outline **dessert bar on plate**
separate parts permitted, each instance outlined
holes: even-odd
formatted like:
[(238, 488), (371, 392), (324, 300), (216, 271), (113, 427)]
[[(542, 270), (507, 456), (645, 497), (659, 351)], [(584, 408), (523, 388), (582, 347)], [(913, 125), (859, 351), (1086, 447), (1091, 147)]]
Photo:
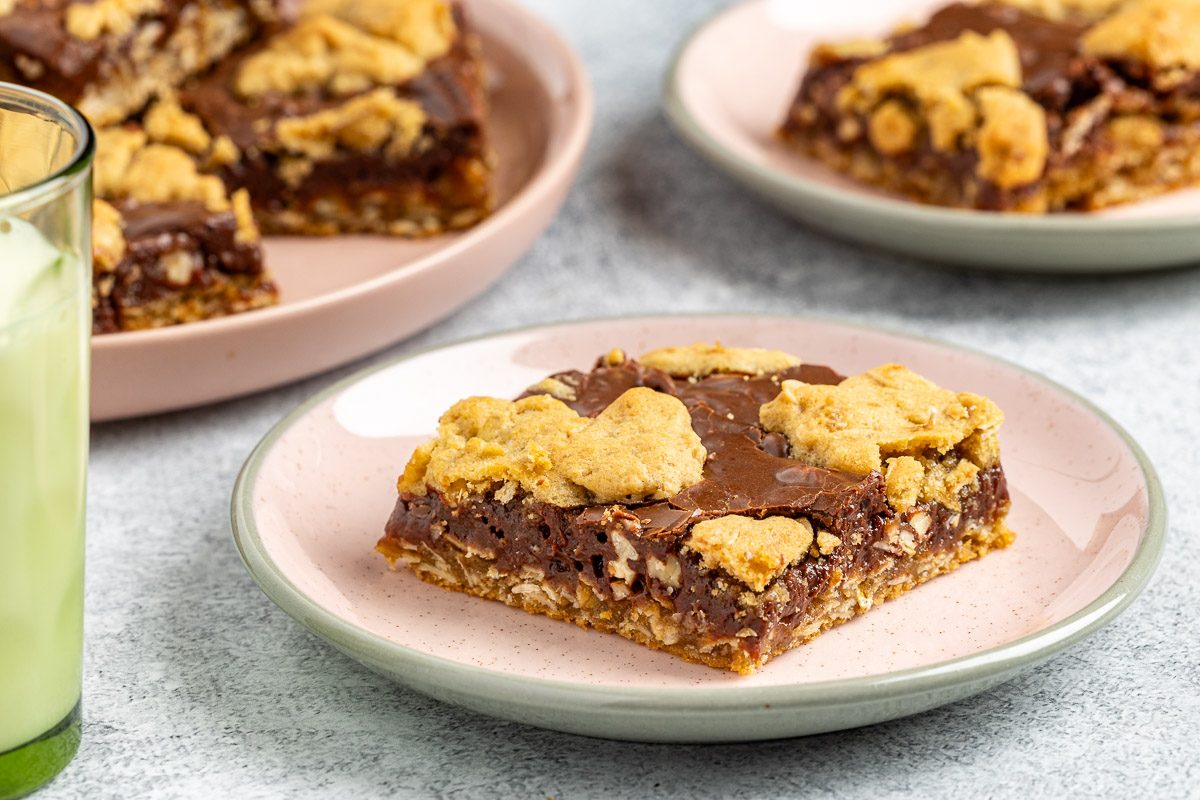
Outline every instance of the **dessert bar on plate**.
[(377, 547), (391, 565), (405, 564), (426, 581), (621, 636), (708, 666), (748, 673), (821, 632), (1012, 540), (1004, 521), (1010, 503), (996, 439), (1002, 412), (983, 396), (943, 389), (902, 366), (889, 364), (849, 378), (778, 351), (698, 345), (652, 351), (634, 361), (617, 349), (602, 357), (590, 372), (568, 371), (548, 377), (514, 401), (477, 396), (458, 402), (441, 418), (436, 438), (417, 449), (399, 480), (399, 498)]
[(228, 136), (238, 153), (218, 171), (231, 188), (248, 190), (258, 221), (267, 233), (332, 234), (350, 232), (426, 235), (473, 225), (490, 211), (492, 158), (485, 132), (486, 102), (478, 40), (460, 7), (441, 0), (309, 0), (298, 23), (225, 60), (216, 70), (184, 87), (179, 100), (213, 136)]
[(102, 333), (158, 327), (216, 317), (273, 304), (277, 299), (277, 291), (263, 265), (261, 241), (244, 189), (229, 194), (220, 179), (202, 170), (229, 157), (229, 143), (206, 136), (168, 103), (159, 103), (147, 113), (144, 126), (128, 125), (98, 129), (93, 177), (96, 196), (93, 224), (93, 332)]
[(857, 179), (926, 203), (967, 208), (1030, 212), (1098, 209), (1159, 194), (1200, 181), (1200, 3), (1195, 0), (989, 0), (946, 4), (926, 21), (903, 27), (886, 38), (849, 41), (816, 47), (800, 88), (779, 132), (784, 141)]
[(278, 21), (275, 0), (0, 0), (0, 79), (35, 87), (73, 104), (95, 124), (112, 124), (141, 109), (155, 92), (168, 88), (214, 63), (258, 31)]

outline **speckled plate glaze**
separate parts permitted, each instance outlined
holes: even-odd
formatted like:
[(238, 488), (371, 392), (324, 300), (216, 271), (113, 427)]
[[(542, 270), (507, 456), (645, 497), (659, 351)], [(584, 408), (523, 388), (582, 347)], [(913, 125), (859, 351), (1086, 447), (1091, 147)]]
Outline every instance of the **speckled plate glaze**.
[(246, 394), (330, 369), (400, 340), (460, 307), (490, 285), (527, 250), (553, 218), (570, 188), (591, 129), (593, 102), (587, 77), (577, 56), (554, 31), (518, 4), (507, 0), (463, 0), (482, 41), (489, 68), (492, 144), (497, 154), (497, 208), (491, 217), (469, 230), (417, 241), (373, 236), (275, 237), (265, 240), (267, 261), (282, 292), (280, 305), (259, 311), (169, 328), (97, 336), (93, 343), (92, 419), (99, 421), (188, 407)]
[[(234, 537), (248, 569), (265, 592), (289, 614), (351, 657), (418, 691), (495, 716), (579, 734), (646, 741), (731, 741), (785, 737), (860, 726), (925, 710), (992, 687), (1043, 661), (1113, 619), (1145, 585), (1161, 553), (1166, 515), (1159, 483), (1140, 449), (1113, 421), (1080, 397), (1017, 366), (949, 345), (866, 327), (811, 319), (722, 316), (688, 316), (606, 320), (532, 328), (419, 353), (351, 377), (318, 394), (279, 423), (253, 452), (237, 481), (232, 508)], [(715, 339), (731, 344), (780, 348), (851, 374), (890, 361), (900, 361), (946, 386), (987, 394), (1007, 413), (1001, 441), (1014, 502), (1010, 519), (1019, 536), (1011, 548), (971, 563), (818, 638), (745, 677), (691, 664), (621, 639), (424, 584), (405, 570), (391, 572), (373, 547), (396, 500), (396, 477), (416, 445), (431, 436), (441, 411), (473, 393), (512, 396), (554, 370), (585, 368), (614, 345), (633, 353), (668, 344)]]
[(1038, 272), (1102, 272), (1139, 270), (1200, 263), (1200, 190), (1181, 191), (1145, 202), (1091, 214), (1022, 215), (937, 208), (895, 198), (847, 179), (818, 163), (781, 145), (773, 136), (795, 94), (811, 48), (816, 42), (881, 35), (903, 20), (920, 20), (946, 0), (857, 0), (835, 3), (802, 0), (752, 0), (722, 12), (693, 32), (677, 53), (664, 85), (666, 113), (680, 135), (711, 163), (786, 213), (838, 236), (906, 254), (958, 266)]

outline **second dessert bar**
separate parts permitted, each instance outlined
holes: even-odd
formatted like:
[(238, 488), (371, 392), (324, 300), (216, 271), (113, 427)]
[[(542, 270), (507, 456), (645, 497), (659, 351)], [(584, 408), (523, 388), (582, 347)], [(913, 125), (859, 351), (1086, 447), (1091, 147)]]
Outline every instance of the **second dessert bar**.
[(492, 158), (485, 131), (485, 96), (478, 41), (461, 9), (442, 0), (372, 1), (314, 0), (306, 5), (304, 17), (293, 27), (226, 61), (211, 75), (182, 89), (180, 102), (214, 136), (226, 136), (236, 147), (238, 156), (218, 170), (229, 186), (248, 190), (258, 220), (267, 233), (326, 234), (368, 232), (418, 236), (471, 226), (490, 211)]
[(927, 21), (884, 38), (818, 46), (780, 133), (787, 142), (856, 178), (926, 203), (972, 208), (1032, 212), (1097, 209), (1162, 193), (1200, 181), (1200, 3), (1195, 0), (998, 0), (946, 5)]

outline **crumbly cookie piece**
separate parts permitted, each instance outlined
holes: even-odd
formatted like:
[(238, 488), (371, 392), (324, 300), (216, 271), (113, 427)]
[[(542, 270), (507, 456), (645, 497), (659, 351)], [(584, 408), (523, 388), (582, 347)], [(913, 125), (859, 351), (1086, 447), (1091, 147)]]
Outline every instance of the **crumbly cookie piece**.
[[(729, 515), (695, 524), (685, 545), (688, 550), (699, 553), (705, 566), (711, 569), (720, 569), (734, 577), (756, 592), (761, 592), (791, 564), (805, 557), (814, 539), (813, 526), (808, 520), (777, 516), (758, 519), (740, 515)], [(826, 538), (827, 547), (831, 544)]]
[(1092, 27), (1084, 36), (1081, 43), (1083, 52), (1103, 58), (1122, 59), (1147, 64), (1155, 70), (1154, 80), (1157, 88), (1166, 91), (1194, 77), (1195, 70), (1200, 69), (1200, 2), (1196, 0), (1131, 0), (1115, 13)]
[(126, 242), (121, 223), (121, 215), (111, 204), (96, 198), (93, 202), (92, 234), (93, 256), (93, 267), (98, 272), (111, 272), (126, 255)]
[(661, 348), (643, 354), (638, 360), (641, 364), (663, 370), (674, 377), (702, 377), (715, 373), (737, 373), (755, 375), (778, 371), (801, 364), (796, 356), (781, 351), (755, 348), (725, 347), (719, 343), (711, 344), (697, 343), (692, 345)]
[(410, 152), (422, 132), (426, 117), (420, 105), (410, 100), (398, 98), (392, 89), (379, 89), (350, 100), (343, 105), (311, 114), (279, 120), (276, 124), (271, 148), (317, 160), (332, 158), (339, 150), (358, 153), (382, 152), (386, 158), (401, 158)]
[(397, 42), (425, 61), (444, 56), (458, 33), (451, 7), (445, 0), (406, 0), (400, 3), (393, 0), (307, 0), (301, 9), (301, 15), (306, 18), (325, 16), (336, 18), (372, 34)]
[(534, 395), (515, 401), (476, 397), (457, 403), (440, 420), (437, 438), (416, 450), (399, 482), (400, 491), (423, 496), (431, 486), (451, 498), (461, 499), (493, 491), (510, 501), (519, 488), (538, 500), (557, 506), (577, 506), (592, 502), (625, 502), (667, 497), (700, 480), (706, 451), (691, 426), (687, 410), (677, 398), (640, 387), (625, 391), (594, 419), (583, 418), (566, 404), (548, 395)]
[[(318, 15), (305, 18), (288, 31), (271, 39), (266, 47), (245, 60), (238, 71), (236, 89), (244, 97), (254, 97), (274, 92), (287, 94), (305, 91), (326, 91), (341, 95), (357, 93), (374, 87), (399, 85), (423, 71), (429, 59), (400, 39), (386, 38), (329, 15)], [(437, 39), (437, 43), (425, 43), (421, 50), (436, 57), (449, 49), (453, 34), (437, 36), (443, 30), (431, 26), (422, 38)]]
[(973, 393), (946, 391), (905, 367), (893, 364), (876, 368), (830, 387), (785, 380), (778, 397), (761, 407), (760, 419), (764, 429), (786, 435), (792, 456), (806, 463), (855, 473), (886, 472), (889, 502), (897, 509), (913, 505), (916, 499), (937, 499), (950, 508), (957, 505), (957, 490), (973, 481), (980, 468), (988, 467), (998, 455), (996, 432), (1004, 417), (992, 401)]
[(1021, 64), (1015, 43), (1005, 31), (995, 31), (985, 37), (970, 30), (952, 41), (936, 43), (869, 62), (856, 70), (851, 81), (838, 96), (839, 108), (868, 116), (885, 100), (900, 95), (914, 103), (920, 118), (927, 124), (933, 147), (942, 150), (953, 150), (960, 146), (961, 138), (976, 127), (979, 116), (973, 95), (976, 90), (986, 86), (1019, 87), (1021, 82)]
[[(1101, 19), (1110, 14), (1129, 0), (999, 0), (1002, 4), (1050, 19), (1067, 21), (1072, 20), (1095, 21)], [(994, 2), (997, 0), (973, 0), (978, 3)]]

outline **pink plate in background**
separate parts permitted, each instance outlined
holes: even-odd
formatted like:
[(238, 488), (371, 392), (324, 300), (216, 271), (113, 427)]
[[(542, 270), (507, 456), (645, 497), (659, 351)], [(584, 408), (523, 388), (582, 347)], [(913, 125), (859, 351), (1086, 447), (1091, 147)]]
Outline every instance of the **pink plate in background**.
[[(1114, 618), (1146, 583), (1158, 559), (1165, 534), (1165, 511), (1158, 482), (1140, 449), (1111, 419), (1071, 392), (1016, 366), (971, 351), (873, 328), (799, 318), (699, 316), (607, 320), (547, 326), (493, 336), (421, 353), (353, 376), (316, 396), (277, 425), (250, 457), (234, 491), (234, 537), (251, 573), (268, 595), (292, 616), (351, 656), (416, 690), (487, 713), (560, 730), (615, 738), (661, 741), (722, 741), (773, 738), (858, 726), (921, 711), (991, 687), (1037, 664)], [(662, 345), (716, 339), (728, 344), (780, 348), (849, 374), (896, 360), (953, 389), (985, 393), (1008, 415), (1002, 431), (1003, 460), (1015, 502), (1009, 522), (1018, 533), (1015, 544), (894, 600), (743, 677), (692, 664), (633, 643), (425, 584), (405, 570), (391, 572), (373, 548), (396, 499), (395, 480), (415, 446), (432, 435), (441, 411), (472, 393), (509, 397), (553, 371), (588, 367), (598, 355), (618, 346), (633, 354)]]
[(673, 127), (698, 153), (756, 194), (796, 218), (840, 236), (909, 255), (959, 266), (1034, 272), (1102, 272), (1139, 270), (1200, 263), (1200, 189), (1178, 191), (1161, 197), (1100, 212), (1032, 215), (939, 208), (891, 196), (838, 174), (817, 161), (783, 146), (774, 136), (796, 92), (813, 46), (820, 42), (883, 36), (901, 22), (919, 22), (947, 0), (856, 0), (830, 3), (807, 0), (750, 0), (724, 10), (692, 32), (677, 53), (664, 85), (664, 104)]
[(326, 370), (387, 346), (449, 314), (487, 288), (528, 249), (553, 218), (569, 190), (590, 132), (593, 104), (589, 81), (577, 56), (551, 28), (516, 3), (505, 0), (463, 0), (480, 35), (489, 67), (492, 141), (498, 157), (496, 212), (473, 229), (422, 240), (367, 236), (321, 238), (273, 237), (266, 240), (266, 258), (281, 290), (281, 303), (274, 308), (168, 328), (97, 336), (93, 342), (92, 419), (99, 421), (188, 407), (250, 393)]

